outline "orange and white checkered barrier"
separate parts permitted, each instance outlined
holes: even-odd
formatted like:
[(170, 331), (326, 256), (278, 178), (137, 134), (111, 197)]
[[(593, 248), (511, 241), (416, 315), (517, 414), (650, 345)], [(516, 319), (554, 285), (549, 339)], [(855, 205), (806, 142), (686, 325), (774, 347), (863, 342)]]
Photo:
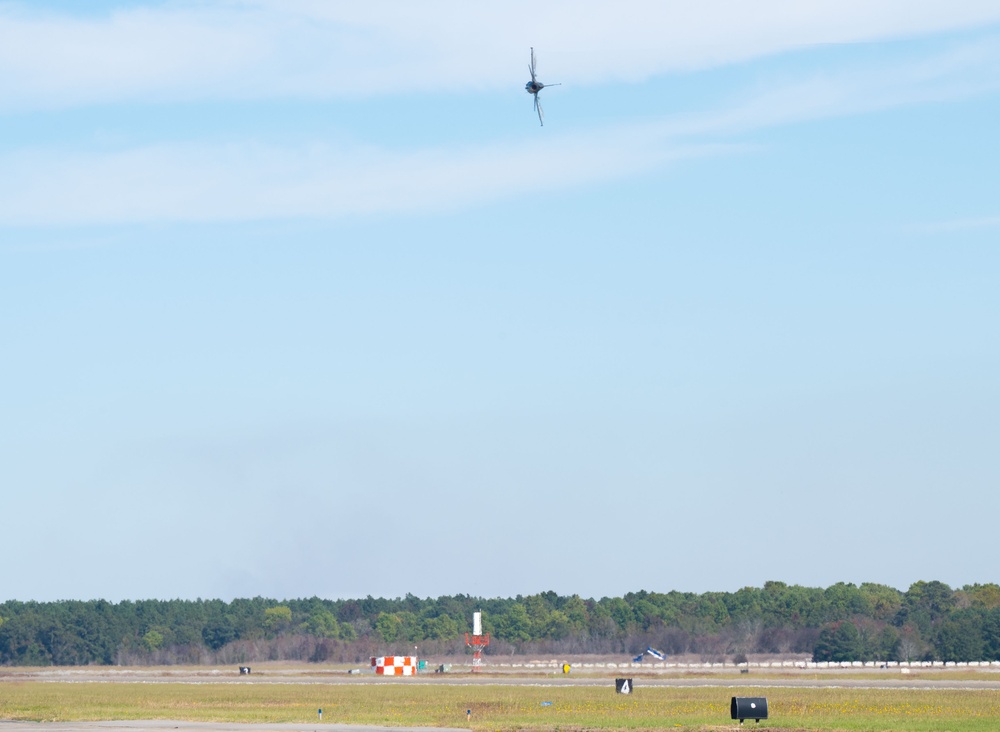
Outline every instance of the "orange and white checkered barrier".
[(416, 656), (386, 656), (384, 657), (371, 657), (371, 664), (376, 675), (385, 675), (404, 676), (415, 675), (418, 664)]

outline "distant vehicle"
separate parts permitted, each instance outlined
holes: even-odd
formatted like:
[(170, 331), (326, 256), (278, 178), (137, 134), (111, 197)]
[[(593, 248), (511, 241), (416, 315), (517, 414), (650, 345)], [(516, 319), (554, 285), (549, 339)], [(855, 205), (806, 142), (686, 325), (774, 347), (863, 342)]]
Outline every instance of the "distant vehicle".
[(562, 84), (558, 83), (545, 85), (538, 80), (536, 74), (536, 60), (533, 47), (531, 46), (529, 71), (531, 79), (525, 86), (525, 90), (534, 96), (534, 108), (538, 116), (541, 125), (543, 125), (543, 110), (538, 98), (538, 93), (547, 86), (557, 86)]

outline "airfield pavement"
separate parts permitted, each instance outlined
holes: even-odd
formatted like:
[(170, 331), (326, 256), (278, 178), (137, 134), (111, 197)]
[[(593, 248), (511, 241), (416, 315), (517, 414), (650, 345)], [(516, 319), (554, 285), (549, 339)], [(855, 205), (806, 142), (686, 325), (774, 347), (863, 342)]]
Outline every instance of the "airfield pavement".
[[(639, 685), (652, 687), (779, 688), (957, 689), (968, 690), (1000, 690), (1000, 669), (964, 670), (941, 668), (902, 673), (899, 669), (754, 669), (744, 675), (729, 671), (669, 672), (642, 670), (572, 670), (568, 675), (556, 670), (488, 669), (481, 673), (470, 673), (468, 668), (449, 673), (422, 672), (412, 677), (377, 677), (367, 667), (350, 674), (349, 668), (298, 664), (264, 664), (253, 667), (250, 675), (240, 674), (237, 667), (118, 667), (0, 668), (0, 683), (35, 681), (72, 683), (301, 684), (360, 685), (383, 684), (491, 685), (512, 686), (613, 686), (615, 676), (631, 677)], [(1, 726), (0, 732), (21, 732)]]

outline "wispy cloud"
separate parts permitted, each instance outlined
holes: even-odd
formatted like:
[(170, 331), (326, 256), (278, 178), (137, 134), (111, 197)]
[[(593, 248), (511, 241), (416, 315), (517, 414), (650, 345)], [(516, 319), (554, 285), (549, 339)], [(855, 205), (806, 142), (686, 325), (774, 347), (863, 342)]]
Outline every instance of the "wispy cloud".
[[(607, 182), (666, 166), (675, 161), (746, 150), (755, 131), (803, 121), (855, 114), (918, 103), (966, 97), (1000, 89), (1000, 39), (980, 34), (978, 38), (917, 59), (860, 65), (852, 63), (750, 90), (717, 109), (572, 134), (546, 130), (546, 144), (521, 140), (397, 151), (328, 139), (291, 143), (166, 143), (109, 151), (82, 151), (56, 148), (24, 150), (0, 154), (0, 225), (37, 226), (174, 221), (224, 221), (292, 217), (334, 218), (351, 215), (452, 210), (525, 194)], [(278, 13), (278, 3), (260, 1), (125, 12), (100, 21), (29, 19), (28, 23), (90, 25), (93, 33), (118, 33), (118, 26), (153, 24), (169, 15), (180, 29), (196, 15), (205, 32), (195, 35), (190, 59), (166, 52), (158, 67), (164, 86), (185, 94), (223, 84), (227, 74), (242, 65), (260, 63), (283, 46), (266, 44), (265, 39), (295, 36), (270, 35), (260, 26), (259, 14)], [(324, 35), (326, 18), (345, 34), (345, 44), (363, 44), (363, 27), (375, 34), (413, 36), (407, 43), (394, 42), (401, 67), (405, 47), (428, 32), (415, 27), (428, 22), (411, 9), (412, 26), (402, 21), (386, 21), (368, 5), (282, 0), (281, 22), (291, 26), (321, 21), (319, 29), (300, 31)], [(150, 69), (119, 69), (112, 51), (102, 63), (79, 70), (81, 86), (99, 65), (109, 76), (105, 93), (113, 95), (119, 83), (138, 93), (152, 89)], [(353, 58), (354, 68), (376, 86), (388, 67), (372, 57)], [(944, 23), (944, 12), (913, 2), (914, 16)], [(981, 4), (966, 1), (949, 21), (987, 13)], [(222, 21), (240, 15), (255, 31), (247, 35)], [(182, 78), (205, 66), (210, 69), (188, 88)], [(293, 62), (283, 58), (284, 68), (271, 74), (275, 85)], [(53, 72), (47, 93), (57, 97), (58, 75)], [(426, 12), (436, 15), (451, 6), (441, 0)], [(218, 53), (226, 62), (214, 65), (203, 54)], [(658, 5), (636, 4), (652, 14), (663, 12)], [(844, 5), (862, 18), (861, 4)], [(296, 64), (313, 53), (307, 43)], [(9, 48), (0, 45), (0, 59), (12, 56)], [(0, 8), (0, 24), (13, 14)], [(688, 7), (677, 3), (667, 6), (678, 12)], [(542, 11), (542, 24), (556, 22)], [(445, 33), (456, 20), (444, 19)], [(884, 11), (892, 2), (873, 3)], [(140, 55), (142, 43), (128, 46)], [(868, 32), (879, 25), (869, 18)]]
[(687, 118), (679, 131), (734, 133), (803, 121), (859, 114), (914, 104), (955, 100), (1000, 90), (1000, 36), (995, 35), (907, 61), (829, 69), (755, 90), (733, 104), (728, 110), (705, 117)]
[(518, 141), (394, 152), (376, 147), (319, 142), (309, 145), (209, 144), (164, 144), (109, 152), (77, 152), (62, 150), (21, 151), (0, 157), (0, 225), (57, 225), (162, 221), (218, 221), (289, 217), (333, 218), (357, 214), (452, 210), (512, 196), (604, 182), (663, 167), (673, 161), (745, 149), (747, 133), (776, 126), (1000, 89), (1000, 43), (981, 42), (907, 64), (876, 69), (848, 69), (793, 81), (779, 87), (762, 90), (716, 112), (668, 117), (641, 124), (547, 137), (547, 143)]
[(338, 149), (324, 144), (305, 147), (162, 145), (107, 154), (85, 153), (26, 152), (0, 159), (5, 176), (0, 182), (0, 225), (62, 225), (159, 221), (217, 221), (296, 217), (332, 218), (373, 213), (438, 212), (531, 192), (565, 188), (614, 179), (664, 165), (671, 160), (717, 154), (729, 147), (716, 144), (673, 143), (651, 138), (650, 131), (635, 130), (625, 136), (612, 131), (561, 138), (559, 145), (490, 145), (467, 149), (441, 148), (398, 154), (375, 148)]
[(962, 218), (914, 226), (911, 230), (917, 233), (934, 234), (1000, 229), (1000, 216), (986, 216), (980, 217)]
[(544, 59), (559, 59), (545, 70), (580, 85), (644, 80), (662, 73), (708, 67), (821, 44), (848, 43), (903, 37), (1000, 22), (1000, 7), (992, 0), (820, 0), (790, 5), (784, 0), (761, 0), (752, 4), (730, 0), (623, 0), (612, 5), (601, 0), (543, 1), (513, 0), (502, 5), (436, 0), (417, 4), (392, 0), (373, 0), (364, 3), (310, 0), (204, 0), (117, 11), (98, 17), (69, 16), (36, 10), (26, 3), (0, 3), (0, 110), (52, 108), (135, 99), (156, 100), (374, 95), (440, 89), (443, 82), (461, 89), (509, 86), (512, 69), (523, 70), (526, 46), (544, 46)]

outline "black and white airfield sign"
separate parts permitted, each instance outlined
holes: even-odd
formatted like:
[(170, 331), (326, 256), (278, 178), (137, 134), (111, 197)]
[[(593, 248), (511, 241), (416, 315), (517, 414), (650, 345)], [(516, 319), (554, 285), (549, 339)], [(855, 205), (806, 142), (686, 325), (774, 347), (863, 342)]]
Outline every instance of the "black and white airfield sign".
[(628, 694), (632, 692), (633, 684), (633, 679), (629, 678), (616, 678), (615, 683), (617, 693)]

